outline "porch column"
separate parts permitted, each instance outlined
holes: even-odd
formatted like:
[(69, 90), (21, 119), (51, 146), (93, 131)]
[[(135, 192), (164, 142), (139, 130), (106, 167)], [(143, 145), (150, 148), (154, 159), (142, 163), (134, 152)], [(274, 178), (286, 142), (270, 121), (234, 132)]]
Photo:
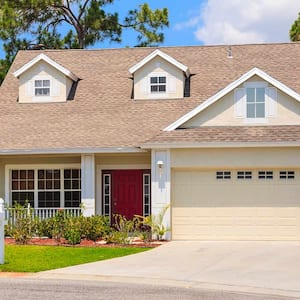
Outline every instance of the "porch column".
[[(151, 182), (152, 194), (152, 204), (151, 215), (158, 215), (168, 205), (170, 205), (170, 184), (171, 180), (170, 155), (170, 151), (164, 149), (162, 150), (152, 150), (151, 165), (151, 176), (152, 184)], [(163, 223), (165, 227), (171, 229), (171, 211), (170, 206), (164, 216)], [(169, 230), (164, 237), (166, 239), (171, 239), (171, 233)]]
[(81, 202), (84, 207), (83, 215), (86, 216), (90, 216), (95, 215), (95, 158), (94, 154), (82, 154), (81, 157)]

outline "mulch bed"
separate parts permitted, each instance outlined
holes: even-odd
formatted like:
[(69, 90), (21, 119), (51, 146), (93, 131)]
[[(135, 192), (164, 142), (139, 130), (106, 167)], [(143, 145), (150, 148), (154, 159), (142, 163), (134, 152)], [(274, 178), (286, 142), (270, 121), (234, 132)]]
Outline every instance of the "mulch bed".
[[(80, 244), (75, 245), (71, 245), (64, 239), (59, 240), (61, 241), (54, 240), (56, 239), (44, 238), (33, 238), (26, 244), (30, 245), (34, 245), (55, 246), (62, 246), (83, 247), (101, 247), (105, 248), (118, 247), (140, 247), (138, 248), (145, 247), (150, 247), (152, 248), (157, 247), (167, 242), (165, 241), (151, 241), (150, 243), (146, 243), (141, 240), (137, 239), (132, 242), (131, 244), (125, 245), (118, 244), (112, 243), (106, 244), (105, 241), (101, 240), (95, 242), (90, 240), (83, 239)], [(5, 238), (5, 243), (6, 245), (13, 244), (17, 244), (13, 238)]]

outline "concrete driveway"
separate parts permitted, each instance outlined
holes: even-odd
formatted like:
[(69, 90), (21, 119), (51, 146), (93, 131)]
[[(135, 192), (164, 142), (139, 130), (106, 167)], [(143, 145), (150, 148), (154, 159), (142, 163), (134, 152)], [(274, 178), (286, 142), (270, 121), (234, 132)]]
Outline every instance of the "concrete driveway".
[(119, 281), (126, 281), (157, 284), (164, 284), (197, 288), (216, 289), (261, 293), (300, 297), (300, 242), (184, 242), (174, 241), (149, 251), (130, 256), (49, 271), (39, 273), (37, 276), (41, 278), (62, 278), (95, 279)]

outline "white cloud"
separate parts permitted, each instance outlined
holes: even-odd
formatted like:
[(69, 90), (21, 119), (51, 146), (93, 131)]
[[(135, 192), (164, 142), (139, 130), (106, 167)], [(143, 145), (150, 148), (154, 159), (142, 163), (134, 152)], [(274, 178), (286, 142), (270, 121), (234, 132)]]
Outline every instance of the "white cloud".
[(196, 28), (195, 35), (197, 39), (205, 44), (237, 44), (252, 43), (275, 42), (285, 42), (289, 41), (289, 30), (292, 24), (297, 18), (300, 7), (299, 0), (211, 0), (207, 0), (202, 6), (198, 15), (184, 23), (178, 24), (174, 27), (178, 30), (185, 28)]

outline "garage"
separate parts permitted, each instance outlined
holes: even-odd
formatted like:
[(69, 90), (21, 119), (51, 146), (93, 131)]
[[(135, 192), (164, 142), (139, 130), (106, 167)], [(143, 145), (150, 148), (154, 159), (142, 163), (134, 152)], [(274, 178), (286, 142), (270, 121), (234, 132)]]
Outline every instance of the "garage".
[(171, 201), (172, 207), (172, 240), (300, 240), (300, 169), (216, 169), (212, 170), (190, 169), (179, 169), (173, 168), (172, 173)]

